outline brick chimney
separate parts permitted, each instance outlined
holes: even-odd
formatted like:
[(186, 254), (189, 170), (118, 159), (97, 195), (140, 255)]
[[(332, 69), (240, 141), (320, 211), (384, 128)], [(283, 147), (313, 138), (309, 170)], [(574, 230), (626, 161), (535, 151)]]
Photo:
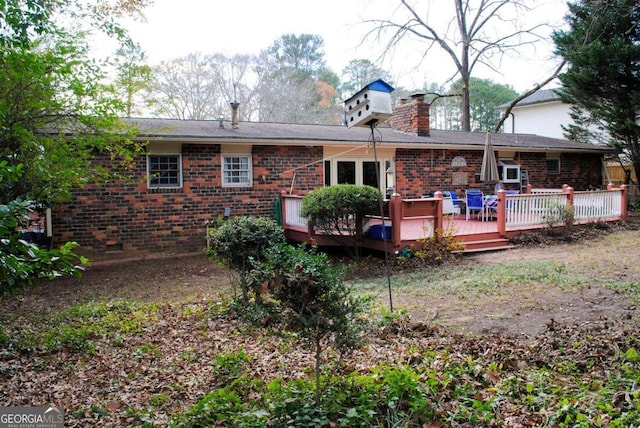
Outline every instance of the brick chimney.
[(410, 101), (405, 98), (401, 99), (399, 104), (394, 108), (391, 121), (391, 127), (396, 130), (407, 133), (413, 134), (419, 136), (429, 136), (430, 132), (429, 123), (430, 105), (424, 102), (425, 93), (418, 92), (411, 95)]

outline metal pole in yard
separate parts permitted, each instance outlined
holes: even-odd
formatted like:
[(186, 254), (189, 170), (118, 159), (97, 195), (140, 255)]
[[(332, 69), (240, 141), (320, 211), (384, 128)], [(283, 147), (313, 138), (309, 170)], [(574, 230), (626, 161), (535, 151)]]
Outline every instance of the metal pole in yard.
[(377, 122), (377, 120), (370, 124), (371, 134), (371, 139), (373, 148), (375, 165), (376, 165), (376, 178), (378, 186), (379, 196), (379, 205), (380, 215), (382, 222), (383, 251), (385, 258), (385, 273), (387, 280), (390, 310), (393, 314), (393, 303), (389, 265), (386, 232), (386, 227), (384, 215), (383, 201), (384, 197), (381, 190), (381, 182), (380, 171), (377, 154), (375, 136), (374, 132)]

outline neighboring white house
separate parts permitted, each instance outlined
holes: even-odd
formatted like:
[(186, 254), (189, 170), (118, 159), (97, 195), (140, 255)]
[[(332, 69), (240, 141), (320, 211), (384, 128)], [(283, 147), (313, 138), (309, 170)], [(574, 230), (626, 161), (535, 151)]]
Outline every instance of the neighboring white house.
[[(554, 138), (564, 138), (562, 125), (566, 125), (572, 123), (569, 105), (562, 102), (554, 89), (540, 90), (522, 100), (512, 108), (510, 116), (505, 121), (503, 127), (503, 133), (519, 133), (534, 134)], [(496, 107), (503, 112), (509, 104), (508, 103)]]

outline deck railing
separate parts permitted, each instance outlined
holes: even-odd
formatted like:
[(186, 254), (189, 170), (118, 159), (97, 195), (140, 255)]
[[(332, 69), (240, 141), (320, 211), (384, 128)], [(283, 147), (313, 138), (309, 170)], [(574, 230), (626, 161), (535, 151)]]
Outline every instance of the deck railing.
[(565, 220), (565, 215), (571, 214), (573, 221), (577, 223), (595, 222), (604, 220), (621, 219), (626, 217), (626, 187), (616, 188), (609, 186), (607, 190), (597, 191), (583, 191), (575, 192), (570, 186), (566, 186), (562, 189), (535, 189), (529, 194), (505, 195), (505, 229), (560, 224)]
[(283, 219), (283, 223), (288, 226), (302, 227), (305, 228), (307, 227), (307, 219), (299, 214), (301, 213), (302, 201), (303, 197), (298, 195), (283, 195), (285, 216)]
[(602, 191), (575, 192), (573, 199), (573, 214), (574, 220), (579, 222), (584, 221), (596, 221), (618, 217), (621, 215), (621, 189), (612, 189), (614, 190)]
[[(497, 210), (492, 213), (495, 219), (496, 231), (501, 236), (507, 236), (523, 229), (561, 225), (571, 215), (575, 223), (583, 223), (626, 219), (627, 211), (627, 187), (623, 185), (619, 189), (609, 185), (606, 191), (595, 191), (575, 192), (570, 186), (565, 186), (561, 189), (536, 189), (541, 191), (519, 194), (508, 194), (503, 190), (499, 191)], [(392, 198), (385, 203), (385, 215), (383, 219), (378, 216), (370, 216), (371, 224), (383, 222), (391, 228), (391, 249), (398, 249), (406, 242), (407, 236), (402, 227), (403, 220), (425, 219), (431, 225), (430, 230), (436, 230), (442, 227), (445, 216), (443, 212), (443, 197), (441, 192), (436, 192), (434, 198), (420, 199), (405, 199), (395, 193)], [(308, 222), (301, 214), (303, 196), (281, 193), (282, 223), (285, 229), (302, 241), (319, 240), (323, 238), (308, 227)], [(372, 248), (377, 248), (374, 241)], [(387, 228), (382, 228), (383, 234)]]
[(550, 221), (549, 215), (560, 208), (566, 208), (567, 202), (567, 197), (565, 194), (556, 192), (540, 192), (529, 194), (506, 195), (505, 199), (506, 223), (506, 228), (533, 226), (537, 226), (546, 224)]

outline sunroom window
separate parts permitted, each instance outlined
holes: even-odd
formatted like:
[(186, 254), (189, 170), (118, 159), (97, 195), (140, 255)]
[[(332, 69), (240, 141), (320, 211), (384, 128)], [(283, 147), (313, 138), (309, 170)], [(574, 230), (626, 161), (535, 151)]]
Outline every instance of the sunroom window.
[(500, 181), (504, 183), (520, 183), (520, 164), (512, 159), (500, 159), (498, 163), (498, 169)]

